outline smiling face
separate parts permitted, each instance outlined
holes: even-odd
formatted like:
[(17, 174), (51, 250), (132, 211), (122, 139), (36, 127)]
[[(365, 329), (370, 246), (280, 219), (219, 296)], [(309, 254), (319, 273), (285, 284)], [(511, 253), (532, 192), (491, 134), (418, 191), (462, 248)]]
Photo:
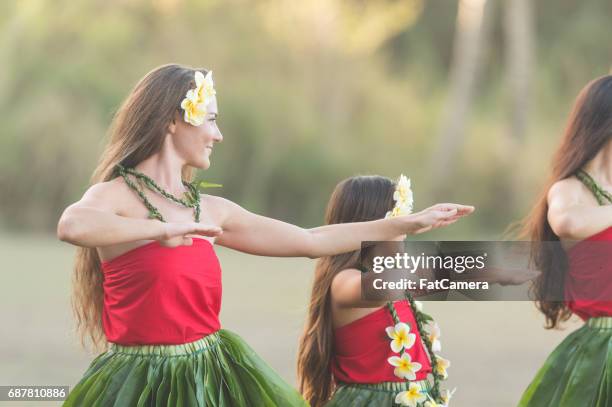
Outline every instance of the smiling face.
[(169, 131), (172, 143), (179, 157), (188, 165), (202, 169), (206, 169), (210, 167), (210, 158), (214, 144), (223, 140), (223, 137), (217, 125), (218, 110), (216, 97), (214, 95), (207, 107), (207, 113), (204, 121), (200, 126), (195, 126), (184, 121), (182, 111), (176, 113), (173, 123), (170, 124)]

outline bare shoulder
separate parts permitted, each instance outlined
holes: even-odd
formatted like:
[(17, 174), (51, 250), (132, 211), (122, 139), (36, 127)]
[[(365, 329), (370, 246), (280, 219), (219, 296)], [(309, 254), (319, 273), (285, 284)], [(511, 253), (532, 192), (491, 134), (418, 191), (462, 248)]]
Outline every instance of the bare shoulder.
[(547, 199), (550, 206), (566, 206), (581, 203), (590, 203), (593, 198), (591, 193), (584, 185), (581, 181), (574, 177), (568, 177), (568, 178), (555, 182), (548, 191)]
[(124, 208), (133, 193), (121, 178), (117, 177), (109, 181), (96, 183), (90, 186), (77, 204), (81, 206), (93, 207), (94, 208), (111, 212), (118, 214), (122, 214), (122, 208)]
[(331, 289), (332, 302), (334, 309), (334, 316), (335, 326), (341, 326), (354, 320), (364, 316), (372, 312), (374, 308), (378, 308), (386, 303), (386, 300), (369, 300), (362, 298), (362, 272), (354, 268), (347, 268), (337, 273), (332, 280)]
[(351, 289), (355, 284), (361, 285), (361, 276), (362, 272), (360, 270), (353, 268), (350, 268), (339, 271), (333, 278), (331, 286), (332, 295), (336, 295), (340, 294), (347, 289)]

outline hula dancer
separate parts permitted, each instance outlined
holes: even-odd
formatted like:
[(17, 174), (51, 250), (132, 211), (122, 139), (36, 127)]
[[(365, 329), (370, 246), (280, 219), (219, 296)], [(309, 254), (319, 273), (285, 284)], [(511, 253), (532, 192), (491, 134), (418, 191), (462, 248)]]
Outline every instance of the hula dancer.
[[(546, 318), (547, 328), (555, 328), (575, 313), (586, 323), (566, 338), (550, 355), (523, 395), (519, 407), (574, 407), (578, 406), (601, 407), (612, 407), (612, 251), (606, 241), (612, 241), (612, 76), (604, 76), (589, 83), (580, 93), (574, 105), (564, 137), (554, 159), (551, 179), (539, 202), (526, 222), (526, 234), (534, 243), (534, 259), (542, 274), (536, 281), (537, 306)], [(561, 241), (562, 249), (552, 250), (539, 242)]]
[[(402, 301), (383, 302), (362, 300), (361, 291), (360, 250), (319, 259), (316, 269), (308, 318), (300, 344), (298, 360), (298, 377), (301, 391), (305, 398), (313, 407), (330, 406), (348, 407), (387, 406), (435, 407), (448, 405), (451, 393), (440, 390), (440, 381), (446, 379), (449, 361), (441, 357), (440, 330), (428, 315), (422, 312), (422, 306), (409, 295)], [(412, 211), (412, 194), (409, 180), (402, 175), (397, 184), (387, 178), (378, 176), (367, 176), (348, 178), (336, 187), (328, 204), (326, 215), (326, 224), (346, 224), (352, 222), (367, 222), (404, 216)], [(405, 235), (395, 235), (391, 240), (403, 240)], [(362, 256), (371, 256), (367, 248)]]
[(194, 169), (208, 169), (213, 146), (224, 139), (217, 126), (217, 103), (210, 71), (168, 64), (151, 71), (137, 84), (116, 114), (111, 129), (110, 140), (92, 177), (92, 185), (80, 200), (65, 210), (58, 224), (59, 239), (78, 246), (74, 278), (74, 305), (79, 331), (103, 351), (93, 361), (65, 402), (66, 406), (273, 406), (305, 406), (306, 402), (236, 335), (221, 328), (218, 316), (221, 304), (221, 269), (212, 244), (217, 244), (252, 254), (271, 256), (304, 256), (314, 258), (355, 250), (363, 240), (385, 240), (404, 233), (416, 233), (436, 225), (452, 222), (472, 211), (473, 207), (451, 204), (436, 206), (414, 215), (370, 222), (306, 229), (254, 214), (223, 198), (201, 194), (193, 181)]

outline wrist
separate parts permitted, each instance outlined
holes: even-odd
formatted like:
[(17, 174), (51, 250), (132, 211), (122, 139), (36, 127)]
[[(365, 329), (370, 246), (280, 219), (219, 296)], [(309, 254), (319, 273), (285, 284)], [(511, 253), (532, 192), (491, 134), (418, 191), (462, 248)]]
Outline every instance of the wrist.
[(390, 223), (391, 227), (391, 232), (392, 236), (397, 236), (407, 234), (413, 234), (416, 229), (413, 225), (414, 221), (413, 223), (409, 218), (412, 216), (408, 215), (403, 215), (405, 216), (400, 216), (387, 219)]
[(167, 223), (159, 221), (160, 220), (154, 219), (149, 220), (152, 224), (154, 240), (166, 240), (169, 238), (168, 234)]

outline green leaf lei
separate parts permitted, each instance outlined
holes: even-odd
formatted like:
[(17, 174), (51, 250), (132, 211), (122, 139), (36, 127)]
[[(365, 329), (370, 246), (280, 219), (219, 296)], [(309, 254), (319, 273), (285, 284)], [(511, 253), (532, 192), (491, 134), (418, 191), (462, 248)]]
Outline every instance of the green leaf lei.
[(183, 185), (189, 190), (185, 194), (185, 198), (179, 198), (166, 191), (162, 188), (152, 179), (146, 175), (132, 168), (127, 168), (117, 163), (115, 170), (118, 175), (122, 176), (128, 186), (138, 194), (149, 211), (149, 218), (156, 219), (165, 222), (164, 218), (159, 211), (148, 199), (144, 193), (130, 178), (128, 174), (143, 182), (149, 189), (157, 192), (166, 198), (180, 205), (194, 209), (194, 216), (195, 222), (199, 222), (201, 210), (200, 203), (200, 194), (197, 186), (202, 188), (213, 187), (221, 187), (221, 184), (208, 183), (203, 181), (198, 184), (196, 181), (192, 182), (182, 181)]

